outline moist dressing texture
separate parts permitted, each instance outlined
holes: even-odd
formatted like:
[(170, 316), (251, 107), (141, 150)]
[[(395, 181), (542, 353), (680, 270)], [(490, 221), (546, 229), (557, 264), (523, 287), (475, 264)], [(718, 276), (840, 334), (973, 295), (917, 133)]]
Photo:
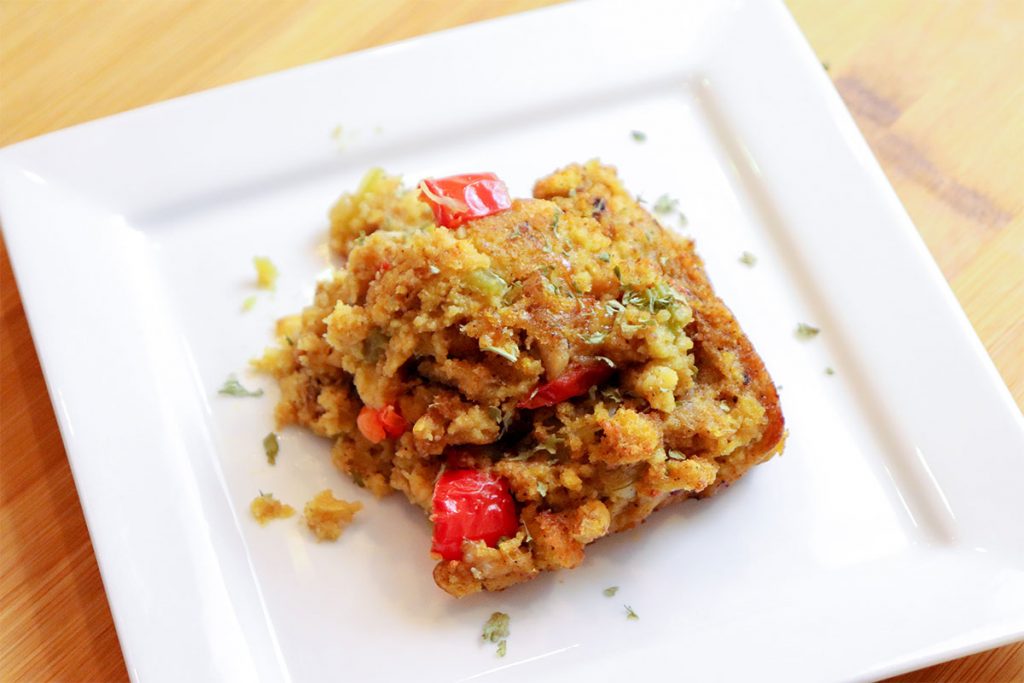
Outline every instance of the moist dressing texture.
[[(333, 441), (333, 462), (378, 497), (397, 490), (429, 514), (435, 482), (444, 467), (485, 470), (506, 480), (520, 519), (518, 532), (489, 546), (482, 541), (464, 541), (460, 560), (440, 560), (433, 573), (438, 586), (455, 596), (505, 588), (547, 570), (576, 567), (583, 561), (585, 547), (602, 536), (636, 526), (666, 502), (710, 494), (782, 449), (784, 429), (775, 385), (731, 313), (713, 292), (692, 242), (665, 228), (624, 189), (613, 168), (595, 162), (567, 167), (537, 181), (532, 198), (513, 200), (509, 210), (451, 229), (435, 226), (429, 206), (395, 177), (370, 170), (355, 193), (343, 195), (331, 211), (330, 248), (345, 264), (319, 286), (310, 307), (277, 323), (278, 342), (257, 364), (277, 377), (282, 394), (275, 413), (279, 425), (297, 424)], [(609, 366), (601, 382), (583, 394), (544, 408), (524, 408), (542, 385), (599, 362)], [(378, 408), (393, 404), (410, 426), (401, 436), (371, 443), (360, 432), (355, 421), (363, 406)]]

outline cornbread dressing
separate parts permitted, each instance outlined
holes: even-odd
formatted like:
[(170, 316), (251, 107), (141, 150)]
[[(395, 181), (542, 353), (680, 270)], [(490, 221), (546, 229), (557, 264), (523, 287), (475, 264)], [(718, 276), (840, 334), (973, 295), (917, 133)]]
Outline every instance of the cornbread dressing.
[[(257, 364), (278, 378), (282, 395), (275, 414), (279, 425), (297, 424), (333, 441), (332, 461), (358, 483), (380, 497), (396, 490), (430, 514), (435, 481), (444, 467), (482, 470), (506, 479), (518, 512), (519, 531), (489, 546), (482, 541), (463, 541), (461, 559), (439, 561), (433, 573), (437, 585), (454, 596), (505, 588), (549, 570), (575, 567), (583, 561), (586, 546), (605, 535), (634, 527), (669, 502), (710, 495), (782, 449), (784, 430), (777, 389), (729, 309), (715, 296), (692, 242), (665, 228), (625, 190), (612, 167), (593, 162), (569, 166), (536, 182), (532, 198), (513, 200), (511, 208), (452, 229), (435, 226), (429, 206), (396, 178), (373, 169), (354, 193), (343, 196), (331, 210), (330, 247), (345, 265), (318, 286), (312, 306), (277, 323), (278, 342)], [(539, 387), (583, 364), (607, 363), (606, 379), (579, 396), (536, 409), (522, 408)], [(355, 423), (363, 406), (378, 408), (393, 404), (410, 426), (401, 436), (371, 443)]]

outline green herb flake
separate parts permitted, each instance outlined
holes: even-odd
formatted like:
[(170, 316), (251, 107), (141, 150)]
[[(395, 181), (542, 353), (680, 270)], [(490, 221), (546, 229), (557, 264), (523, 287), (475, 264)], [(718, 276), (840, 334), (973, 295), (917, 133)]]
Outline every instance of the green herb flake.
[(645, 132), (637, 130), (631, 130), (631, 136), (634, 141), (638, 143), (642, 143), (647, 140), (647, 136)]
[(667, 452), (667, 456), (669, 459), (682, 461), (686, 459), (686, 455), (676, 450), (670, 450)]
[(286, 343), (290, 346), (295, 346), (295, 343), (291, 336), (286, 335), (285, 338)]
[(796, 328), (795, 333), (798, 338), (806, 340), (816, 337), (820, 332), (820, 328), (804, 323), (799, 323)]
[(533, 452), (544, 450), (551, 455), (557, 455), (557, 446), (559, 441), (558, 436), (552, 435), (547, 437), (546, 437), (544, 441), (540, 443), (534, 448)]
[(541, 498), (546, 497), (548, 491), (548, 487), (546, 483), (542, 482), (538, 482), (536, 486), (537, 493)]
[(610, 262), (611, 258), (610, 254), (605, 252), (597, 254), (596, 258), (602, 262), (606, 263)]
[(678, 200), (673, 198), (666, 194), (663, 194), (658, 198), (653, 206), (655, 213), (662, 215), (666, 215), (678, 210)]
[(227, 379), (222, 387), (218, 391), (219, 394), (237, 397), (260, 397), (264, 393), (262, 389), (258, 389), (251, 391), (245, 388), (234, 375), (230, 375)]
[(615, 315), (625, 310), (626, 308), (624, 304), (617, 300), (610, 300), (605, 303), (606, 311), (611, 315)]
[(275, 465), (277, 456), (279, 452), (279, 443), (276, 433), (270, 432), (263, 440), (263, 446), (269, 465)]
[(611, 586), (604, 589), (602, 594), (606, 597), (614, 597), (619, 590), (619, 586)]
[(590, 345), (596, 345), (602, 343), (608, 336), (608, 331), (597, 331), (587, 335), (580, 334), (579, 337), (586, 343)]
[(753, 267), (757, 263), (757, 259), (755, 255), (749, 252), (743, 251), (738, 260), (742, 264), (749, 267)]
[(826, 367), (824, 373), (829, 376), (835, 375), (835, 370), (831, 367)]
[(830, 71), (830, 66), (829, 62), (823, 60), (822, 64), (823, 68), (826, 72)]
[(258, 297), (255, 295), (250, 295), (244, 299), (241, 308), (243, 312), (248, 312), (254, 307), (258, 300)]
[(613, 272), (621, 284), (622, 281), (622, 276), (620, 267), (616, 264), (613, 268)]
[(635, 621), (640, 619), (638, 615), (629, 605), (623, 605), (626, 611), (627, 619)]
[(509, 623), (510, 625), (510, 616), (502, 612), (494, 612), (484, 624), (482, 632), (482, 639), (485, 641), (498, 644), (497, 652), (498, 656), (504, 656), (507, 650), (507, 645), (506, 640), (510, 634)]

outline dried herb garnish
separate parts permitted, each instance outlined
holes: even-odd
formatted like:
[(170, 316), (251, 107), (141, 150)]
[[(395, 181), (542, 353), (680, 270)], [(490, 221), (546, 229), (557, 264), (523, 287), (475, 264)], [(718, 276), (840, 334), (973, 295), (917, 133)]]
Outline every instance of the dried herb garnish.
[(276, 433), (270, 432), (263, 440), (263, 446), (269, 465), (276, 465), (276, 458), (279, 452), (279, 443)]
[(797, 326), (795, 333), (798, 338), (803, 339), (810, 339), (816, 336), (820, 333), (820, 328), (801, 322)]
[(234, 375), (230, 375), (227, 379), (222, 387), (218, 391), (219, 394), (237, 397), (260, 397), (264, 393), (262, 389), (253, 390), (249, 390), (242, 386), (238, 380)]

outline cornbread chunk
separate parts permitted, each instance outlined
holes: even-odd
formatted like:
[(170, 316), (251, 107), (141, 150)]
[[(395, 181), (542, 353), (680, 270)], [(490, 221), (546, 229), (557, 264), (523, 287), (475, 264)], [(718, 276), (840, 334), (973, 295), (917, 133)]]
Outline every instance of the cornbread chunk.
[(265, 525), (272, 520), (288, 518), (294, 515), (295, 511), (293, 507), (278, 500), (271, 493), (261, 493), (250, 502), (250, 511), (252, 515), (261, 525)]
[(330, 489), (325, 489), (319, 493), (305, 505), (303, 516), (307, 526), (320, 541), (333, 541), (338, 539), (344, 530), (353, 520), (357, 512), (362, 509), (362, 502), (349, 502), (335, 497)]
[[(728, 308), (716, 297), (691, 240), (663, 227), (622, 185), (613, 168), (593, 161), (571, 165), (537, 181), (532, 198), (512, 200), (511, 208), (452, 229), (435, 226), (429, 207), (395, 177), (371, 170), (355, 193), (343, 196), (331, 211), (330, 246), (345, 264), (318, 287), (311, 306), (278, 324), (279, 343), (257, 363), (279, 380), (282, 396), (276, 410), (278, 425), (297, 424), (333, 441), (332, 459), (340, 469), (378, 496), (397, 490), (430, 515), (435, 484), (444, 468), (479, 470), (507, 482), (519, 520), (519, 531), (492, 543), (464, 540), (460, 559), (440, 560), (433, 573), (438, 586), (455, 596), (503, 588), (535, 577), (542, 571), (579, 566), (589, 544), (606, 535), (634, 527), (669, 502), (711, 495), (783, 449), (784, 423), (776, 389), (761, 360)], [(550, 405), (532, 406), (541, 386), (604, 363), (590, 389)], [(357, 425), (365, 408), (393, 407), (409, 427), (397, 437), (367, 439)]]

